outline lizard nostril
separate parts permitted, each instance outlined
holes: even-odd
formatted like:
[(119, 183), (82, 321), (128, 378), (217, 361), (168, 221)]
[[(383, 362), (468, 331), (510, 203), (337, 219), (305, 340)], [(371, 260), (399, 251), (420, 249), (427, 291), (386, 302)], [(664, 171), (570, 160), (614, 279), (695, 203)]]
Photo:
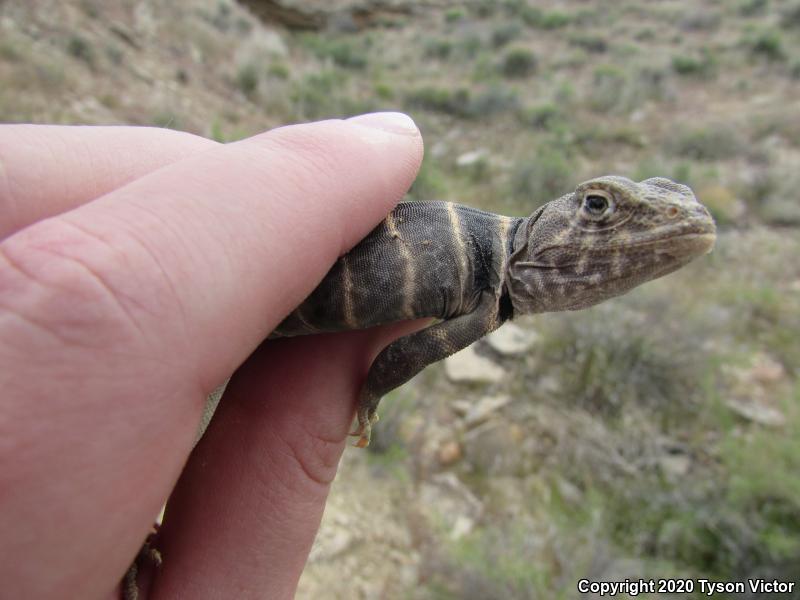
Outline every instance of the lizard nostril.
[(669, 218), (675, 218), (677, 217), (679, 213), (679, 209), (676, 207), (672, 206), (667, 209), (666, 213)]

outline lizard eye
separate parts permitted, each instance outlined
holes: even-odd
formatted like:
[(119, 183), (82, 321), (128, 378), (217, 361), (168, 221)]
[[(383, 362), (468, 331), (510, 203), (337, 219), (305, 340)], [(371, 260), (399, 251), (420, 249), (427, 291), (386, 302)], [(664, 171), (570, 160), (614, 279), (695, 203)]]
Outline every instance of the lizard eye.
[(598, 190), (589, 190), (584, 196), (582, 206), (585, 213), (592, 217), (598, 217), (610, 211), (613, 207), (613, 203), (610, 197), (606, 192)]

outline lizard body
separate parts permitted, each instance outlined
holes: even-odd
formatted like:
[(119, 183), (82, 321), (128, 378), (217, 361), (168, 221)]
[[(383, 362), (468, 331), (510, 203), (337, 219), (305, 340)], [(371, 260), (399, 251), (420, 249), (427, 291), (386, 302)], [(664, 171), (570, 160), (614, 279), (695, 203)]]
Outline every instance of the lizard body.
[(447, 202), (401, 202), (385, 220), (349, 252), (340, 258), (310, 296), (277, 326), (270, 338), (363, 328), (402, 320), (429, 317), (437, 320), (431, 326), (391, 342), (374, 361), (359, 395), (357, 445), (366, 447), (380, 398), (432, 363), (457, 352), (492, 331), (514, 315), (580, 309), (621, 294), (646, 281), (670, 273), (714, 247), (715, 223), (688, 187), (657, 177), (637, 183), (623, 177), (605, 176), (580, 184), (575, 191), (548, 203), (526, 218), (502, 216)]

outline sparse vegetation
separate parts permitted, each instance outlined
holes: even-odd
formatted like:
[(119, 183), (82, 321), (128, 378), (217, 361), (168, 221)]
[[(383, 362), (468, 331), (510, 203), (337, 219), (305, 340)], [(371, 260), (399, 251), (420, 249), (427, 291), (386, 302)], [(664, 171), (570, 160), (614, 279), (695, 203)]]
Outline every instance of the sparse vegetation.
[(725, 159), (735, 156), (741, 151), (742, 141), (733, 124), (718, 123), (703, 127), (696, 127), (679, 130), (667, 140), (667, 148), (672, 154), (686, 159), (706, 161)]
[(527, 77), (535, 71), (537, 64), (536, 56), (529, 50), (525, 48), (514, 48), (506, 53), (503, 59), (501, 67), (502, 73), (508, 77), (517, 78)]
[(93, 48), (86, 39), (78, 35), (72, 35), (67, 42), (67, 52), (73, 57), (85, 63), (90, 67), (93, 67), (95, 62), (95, 56)]
[(717, 64), (716, 57), (705, 48), (700, 55), (676, 55), (672, 57), (671, 64), (674, 71), (681, 75), (707, 77), (716, 74)]
[(236, 82), (239, 89), (243, 94), (249, 98), (253, 98), (257, 90), (259, 82), (259, 74), (255, 65), (249, 64), (241, 66), (237, 73)]
[(522, 33), (522, 28), (517, 22), (508, 22), (500, 25), (493, 30), (491, 38), (492, 44), (495, 48), (499, 48), (518, 38)]
[[(327, 597), (364, 596), (454, 598), (574, 598), (574, 581), (583, 576), (615, 576), (621, 560), (635, 563), (630, 576), (793, 579), (800, 570), (800, 509), (798, 505), (800, 366), (800, 237), (800, 121), (793, 98), (800, 97), (800, 5), (797, 0), (743, 0), (696, 3), (685, 1), (594, 4), (579, 0), (545, 4), (522, 0), (483, 0), (385, 15), (340, 17), (320, 29), (299, 30), (263, 25), (237, 2), (157, 2), (136, 17), (118, 1), (77, 0), (61, 3), (0, 3), (0, 119), (11, 122), (126, 123), (178, 128), (228, 143), (275, 125), (375, 110), (407, 110), (425, 133), (426, 156), (408, 200), (452, 200), (509, 214), (526, 214), (593, 175), (614, 172), (640, 179), (663, 175), (691, 185), (716, 218), (721, 233), (715, 252), (663, 280), (588, 311), (517, 320), (539, 334), (529, 354), (496, 359), (509, 376), (498, 384), (466, 386), (449, 382), (438, 365), (385, 401), (369, 453), (349, 454), (332, 497), (358, 493), (360, 502), (341, 502), (350, 510), (371, 509), (325, 526), (346, 529), (356, 542), (310, 563), (303, 586), (320, 579)], [(475, 428), (466, 427), (456, 402), (508, 394), (512, 401)], [(769, 426), (732, 408), (734, 400), (774, 410), (783, 420)], [(481, 510), (474, 515), (440, 491), (453, 484)], [(385, 526), (390, 542), (361, 533)], [(371, 484), (347, 480), (363, 466)], [(439, 453), (446, 442), (457, 450), (446, 462)], [(379, 506), (387, 509), (382, 522), (368, 521)], [(340, 596), (331, 590), (340, 579), (348, 584)], [(335, 565), (336, 582), (322, 571)], [(298, 597), (322, 597), (305, 589)]]
[(531, 157), (519, 160), (515, 165), (511, 174), (511, 192), (514, 197), (525, 201), (526, 205), (531, 209), (561, 195), (575, 183), (573, 179), (573, 170), (567, 157), (556, 149), (544, 147), (533, 153)]
[(786, 57), (783, 40), (779, 32), (774, 30), (767, 30), (761, 32), (746, 40), (751, 52), (754, 56), (761, 57), (771, 61), (777, 61), (784, 60)]

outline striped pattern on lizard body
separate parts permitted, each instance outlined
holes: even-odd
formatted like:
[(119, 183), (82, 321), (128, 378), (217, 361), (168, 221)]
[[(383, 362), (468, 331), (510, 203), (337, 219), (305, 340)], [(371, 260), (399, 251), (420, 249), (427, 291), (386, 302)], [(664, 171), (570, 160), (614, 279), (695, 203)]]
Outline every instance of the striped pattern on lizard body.
[(339, 259), (316, 289), (277, 327), (270, 338), (365, 328), (396, 321), (429, 317), (437, 322), (391, 343), (376, 358), (359, 395), (357, 445), (366, 446), (380, 398), (427, 366), (471, 344), (516, 314), (580, 309), (621, 294), (646, 281), (668, 274), (712, 248), (716, 234), (713, 220), (688, 187), (658, 177), (637, 183), (623, 177), (606, 176), (583, 183), (576, 190), (547, 204), (525, 218), (503, 216), (448, 202), (401, 202), (388, 217), (347, 254)]

